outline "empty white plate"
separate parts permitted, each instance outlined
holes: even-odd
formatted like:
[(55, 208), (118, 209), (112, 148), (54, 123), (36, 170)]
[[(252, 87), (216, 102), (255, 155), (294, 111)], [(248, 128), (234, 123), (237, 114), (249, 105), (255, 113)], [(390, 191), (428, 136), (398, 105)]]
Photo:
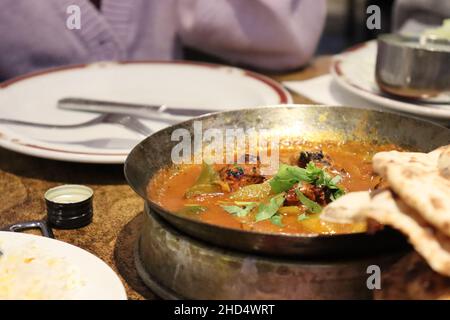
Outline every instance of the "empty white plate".
[[(185, 107), (220, 111), (246, 107), (288, 103), (292, 102), (291, 96), (279, 83), (259, 74), (236, 68), (211, 64), (184, 62), (104, 62), (86, 65), (58, 68), (23, 76), (0, 84), (0, 118), (55, 124), (74, 124), (93, 119), (97, 114), (57, 109), (57, 101), (62, 98), (73, 97), (134, 103), (161, 104), (177, 107)], [(45, 158), (78, 162), (101, 163), (123, 163), (129, 150), (145, 137), (117, 125), (103, 124), (78, 129), (49, 129), (1, 124), (0, 129), (0, 146), (22, 153)], [(145, 124), (155, 131), (165, 127), (169, 124), (160, 121), (142, 120)], [(107, 139), (113, 139), (110, 144)], [(99, 147), (95, 142), (101, 142)]]
[(0, 232), (0, 251), (4, 254), (0, 255), (0, 300), (6, 299), (25, 300), (23, 299), (44, 300), (126, 300), (127, 298), (125, 290), (119, 278), (109, 266), (97, 257), (80, 248), (67, 243), (48, 238), (28, 234), (8, 232)]

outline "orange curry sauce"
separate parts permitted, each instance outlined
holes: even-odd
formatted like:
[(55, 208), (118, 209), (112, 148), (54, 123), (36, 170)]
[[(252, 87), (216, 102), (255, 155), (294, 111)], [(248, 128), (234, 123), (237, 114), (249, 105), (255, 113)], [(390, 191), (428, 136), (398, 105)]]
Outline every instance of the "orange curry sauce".
[[(317, 214), (306, 213), (306, 208), (300, 205), (296, 208), (286, 209), (282, 208), (278, 211), (282, 218), (282, 226), (277, 225), (268, 220), (255, 222), (256, 208), (244, 217), (237, 217), (226, 211), (220, 206), (226, 203), (232, 204), (236, 199), (232, 196), (234, 192), (203, 195), (187, 199), (184, 194), (196, 181), (201, 171), (202, 165), (194, 164), (190, 165), (181, 165), (159, 171), (149, 184), (148, 193), (150, 199), (171, 212), (178, 212), (188, 204), (194, 204), (208, 208), (203, 212), (190, 214), (190, 216), (205, 222), (231, 228), (263, 232), (314, 235), (319, 234), (334, 234), (366, 231), (366, 224), (334, 224), (321, 221)], [(391, 144), (377, 145), (362, 142), (350, 141), (341, 143), (331, 142), (314, 143), (297, 141), (288, 146), (282, 146), (279, 151), (280, 157), (280, 163), (294, 165), (299, 157), (300, 151), (322, 151), (330, 160), (331, 166), (325, 169), (331, 176), (335, 176), (337, 171), (342, 178), (339, 184), (346, 192), (372, 190), (379, 184), (381, 179), (372, 171), (371, 160), (373, 155), (378, 151), (400, 150), (397, 146)], [(266, 203), (274, 194), (264, 199), (239, 199), (239, 201), (256, 201)], [(299, 220), (298, 216), (303, 213), (307, 214), (307, 219)], [(214, 165), (214, 169), (219, 170), (224, 165)]]

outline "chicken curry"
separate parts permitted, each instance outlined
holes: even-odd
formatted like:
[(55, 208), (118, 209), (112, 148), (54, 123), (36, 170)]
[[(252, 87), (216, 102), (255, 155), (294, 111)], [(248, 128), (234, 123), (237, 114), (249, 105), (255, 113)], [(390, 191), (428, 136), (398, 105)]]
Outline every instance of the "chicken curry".
[(365, 223), (344, 224), (334, 224), (318, 219), (322, 208), (346, 193), (354, 191), (375, 190), (384, 184), (380, 177), (373, 172), (371, 162), (372, 157), (376, 152), (401, 149), (391, 144), (373, 144), (355, 141), (340, 142), (324, 141), (318, 143), (299, 141), (292, 141), (279, 148), (280, 164), (277, 171), (268, 174), (263, 172), (260, 160), (246, 153), (245, 164), (183, 164), (160, 170), (150, 182), (148, 190), (150, 199), (169, 211), (194, 218), (204, 222), (230, 228), (263, 232), (307, 235), (352, 233), (365, 231), (367, 227)]

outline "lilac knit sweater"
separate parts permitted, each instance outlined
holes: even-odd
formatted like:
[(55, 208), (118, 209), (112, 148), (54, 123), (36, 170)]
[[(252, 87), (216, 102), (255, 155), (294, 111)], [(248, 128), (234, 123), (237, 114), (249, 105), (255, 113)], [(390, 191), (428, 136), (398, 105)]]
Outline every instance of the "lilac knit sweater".
[[(277, 70), (292, 68), (304, 64), (313, 54), (323, 27), (325, 16), (325, 0), (103, 0), (100, 13), (88, 0), (0, 0), (0, 80), (39, 69), (61, 65), (107, 60), (175, 59), (181, 57), (181, 44), (185, 44), (227, 60), (233, 63), (241, 63), (261, 68)], [(69, 5), (78, 5), (81, 11), (81, 29), (69, 30), (66, 26), (66, 21), (69, 15), (66, 11)]]

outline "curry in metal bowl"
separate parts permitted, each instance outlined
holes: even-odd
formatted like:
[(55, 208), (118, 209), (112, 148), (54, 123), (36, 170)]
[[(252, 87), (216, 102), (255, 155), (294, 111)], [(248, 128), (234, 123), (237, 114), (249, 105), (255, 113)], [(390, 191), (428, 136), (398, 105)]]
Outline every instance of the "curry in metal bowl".
[[(281, 143), (279, 149), (279, 164), (277, 170), (270, 172), (260, 160), (258, 156), (246, 153), (233, 164), (189, 164), (173, 165), (167, 168), (160, 169), (150, 182), (148, 189), (148, 198), (169, 211), (207, 223), (229, 228), (258, 232), (312, 236), (319, 235), (347, 234), (365, 232), (368, 227), (366, 222), (346, 224), (330, 223), (318, 218), (324, 207), (348, 192), (374, 190), (382, 187), (383, 181), (372, 169), (371, 159), (374, 154), (381, 151), (402, 150), (394, 144), (378, 144), (359, 141), (347, 141), (343, 142), (331, 141), (312, 142), (290, 137)], [(378, 228), (375, 224), (369, 228)]]
[[(152, 214), (156, 215), (194, 241), (199, 240), (221, 249), (279, 257), (353, 257), (357, 255), (375, 254), (403, 248), (406, 244), (403, 236), (388, 227), (374, 225), (376, 232), (372, 233), (372, 222), (342, 226), (324, 223), (322, 217), (327, 207), (341, 199), (345, 193), (361, 190), (371, 190), (383, 187), (384, 183), (372, 170), (371, 157), (379, 151), (398, 150), (428, 152), (449, 142), (450, 131), (432, 123), (391, 113), (343, 107), (290, 105), (252, 108), (206, 115), (177, 124), (159, 131), (144, 140), (131, 151), (125, 163), (124, 170), (126, 178), (133, 190), (145, 200), (143, 225), (148, 227)], [(173, 154), (181, 142), (173, 137), (183, 131), (194, 157), (201, 148), (195, 148), (197, 133), (206, 133), (213, 129), (223, 132), (240, 128), (246, 132), (251, 129), (280, 138), (279, 157), (273, 157), (278, 165), (266, 170), (263, 153), (251, 150), (236, 150), (227, 148), (226, 153), (236, 152), (239, 157), (230, 161), (213, 161), (211, 166), (198, 161), (193, 164), (174, 162)], [(152, 242), (145, 235), (148, 230), (144, 226), (139, 244), (141, 255), (145, 255)], [(249, 158), (243, 165), (239, 162), (241, 156)], [(199, 121), (202, 127), (196, 130)]]

